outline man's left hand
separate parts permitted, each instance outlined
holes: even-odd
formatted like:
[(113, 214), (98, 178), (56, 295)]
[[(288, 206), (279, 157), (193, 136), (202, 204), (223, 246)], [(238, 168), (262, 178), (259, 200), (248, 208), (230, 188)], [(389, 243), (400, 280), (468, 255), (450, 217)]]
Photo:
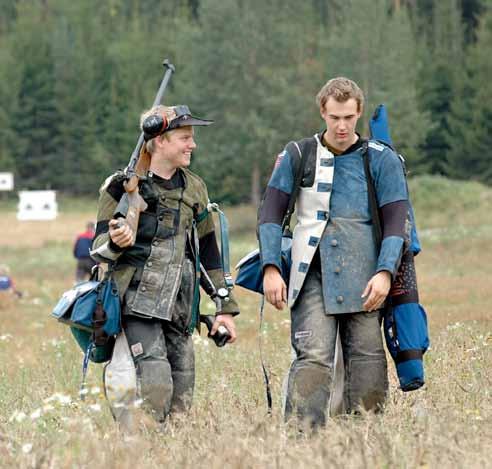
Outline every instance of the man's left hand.
[(391, 274), (387, 271), (380, 271), (371, 278), (361, 296), (363, 298), (367, 297), (367, 298), (363, 305), (364, 311), (373, 311), (379, 309), (383, 304), (389, 292), (391, 285)]
[(228, 331), (231, 336), (227, 343), (233, 343), (237, 337), (235, 325), (233, 317), (231, 314), (220, 314), (217, 315), (210, 331), (210, 335), (214, 335), (218, 330), (219, 326), (223, 325)]

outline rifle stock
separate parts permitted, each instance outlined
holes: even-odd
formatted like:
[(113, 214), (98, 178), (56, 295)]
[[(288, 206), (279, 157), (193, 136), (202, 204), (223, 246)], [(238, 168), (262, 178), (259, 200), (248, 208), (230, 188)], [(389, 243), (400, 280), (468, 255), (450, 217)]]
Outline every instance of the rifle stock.
[[(148, 170), (150, 163), (150, 155), (143, 149), (144, 139), (144, 135), (142, 131), (125, 170), (125, 175), (126, 179), (123, 184), (125, 191), (118, 204), (114, 213), (113, 218), (118, 219), (124, 219), (132, 230), (133, 234), (132, 245), (134, 244), (136, 237), (140, 213), (147, 209), (147, 204), (139, 193), (138, 183), (139, 181), (139, 175), (143, 175)], [(162, 63), (166, 70), (155, 98), (152, 107), (159, 105), (161, 101), (170, 79), (176, 68), (167, 59)]]

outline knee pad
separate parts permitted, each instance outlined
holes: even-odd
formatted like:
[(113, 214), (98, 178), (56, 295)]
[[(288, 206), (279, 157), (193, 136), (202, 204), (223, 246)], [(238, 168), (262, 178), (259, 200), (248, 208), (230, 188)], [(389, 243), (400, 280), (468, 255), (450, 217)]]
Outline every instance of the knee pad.
[(141, 398), (143, 399), (144, 406), (150, 409), (156, 420), (163, 421), (169, 412), (173, 393), (173, 383), (170, 365), (166, 360), (153, 359), (142, 359), (137, 364), (138, 378)]
[(311, 427), (315, 427), (326, 424), (326, 414), (330, 395), (331, 375), (331, 368), (312, 364), (300, 366), (295, 362), (290, 370), (287, 382), (287, 388), (284, 411), (284, 417), (287, 420), (294, 415), (299, 420)]
[(348, 410), (350, 412), (356, 411), (361, 408), (368, 410), (378, 411), (382, 409), (387, 393), (388, 388), (387, 365), (385, 356), (378, 357), (352, 357), (348, 359), (347, 380), (345, 389), (346, 393)]

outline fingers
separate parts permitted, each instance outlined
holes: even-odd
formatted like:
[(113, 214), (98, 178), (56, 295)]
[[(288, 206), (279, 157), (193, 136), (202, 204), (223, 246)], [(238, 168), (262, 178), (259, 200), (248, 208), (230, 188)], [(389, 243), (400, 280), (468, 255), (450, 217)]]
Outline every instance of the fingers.
[(214, 336), (220, 326), (220, 322), (216, 318), (214, 322), (210, 331), (210, 335)]
[(370, 280), (367, 284), (365, 289), (361, 296), (361, 298), (367, 297), (366, 296), (370, 293), (372, 284), (372, 280)]
[(373, 284), (371, 280), (367, 286), (362, 297), (364, 297), (368, 294), (367, 298), (363, 305), (364, 311), (373, 311), (380, 308), (383, 304), (386, 298), (387, 292), (386, 290)]
[(109, 223), (109, 235), (111, 239), (114, 243), (120, 247), (127, 247), (133, 245), (133, 234), (132, 230), (126, 222), (122, 219), (117, 220), (112, 218)]
[(369, 281), (361, 297), (369, 296), (363, 305), (365, 311), (373, 311), (381, 308), (388, 294), (391, 284), (391, 274), (387, 271), (380, 271)]
[(263, 279), (263, 288), (266, 301), (273, 305), (276, 309), (280, 310), (285, 307), (287, 296), (287, 290), (286, 285), (278, 269), (273, 266), (268, 266), (266, 267)]
[(282, 279), (282, 283), (268, 287), (264, 290), (266, 300), (271, 304), (278, 310), (282, 310), (286, 304), (286, 295), (287, 297), (286, 291), (287, 291), (285, 283)]
[(228, 315), (217, 315), (210, 332), (210, 335), (215, 335), (218, 329), (221, 325), (225, 327), (228, 331), (231, 336), (227, 343), (232, 343), (236, 341), (237, 335), (234, 321), (232, 316), (227, 314)]
[(385, 300), (386, 296), (384, 295), (377, 294), (373, 292), (364, 303), (363, 306), (364, 310), (370, 312), (379, 309), (383, 304)]

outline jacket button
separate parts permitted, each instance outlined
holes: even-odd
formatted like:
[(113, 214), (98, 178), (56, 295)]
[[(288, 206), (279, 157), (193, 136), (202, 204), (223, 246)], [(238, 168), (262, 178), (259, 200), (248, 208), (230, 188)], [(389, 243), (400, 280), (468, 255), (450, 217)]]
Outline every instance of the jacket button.
[(152, 261), (149, 261), (147, 264), (148, 267), (152, 267), (153, 263)]
[(341, 269), (338, 265), (337, 267), (335, 267), (334, 271), (337, 275), (338, 274), (341, 272)]
[(145, 292), (146, 291), (146, 287), (144, 286), (142, 286), (141, 289), (142, 292)]
[(338, 302), (339, 304), (343, 302), (344, 301), (344, 297), (340, 295), (336, 297), (337, 304)]
[(162, 221), (163, 219), (163, 215), (161, 215), (158, 217), (159, 221)]
[(336, 239), (332, 239), (331, 242), (331, 246), (336, 247), (338, 245), (338, 241)]

